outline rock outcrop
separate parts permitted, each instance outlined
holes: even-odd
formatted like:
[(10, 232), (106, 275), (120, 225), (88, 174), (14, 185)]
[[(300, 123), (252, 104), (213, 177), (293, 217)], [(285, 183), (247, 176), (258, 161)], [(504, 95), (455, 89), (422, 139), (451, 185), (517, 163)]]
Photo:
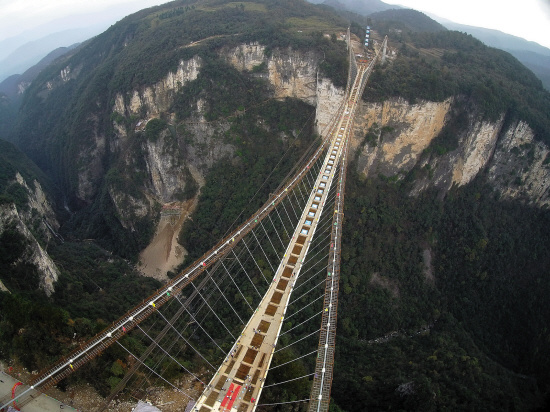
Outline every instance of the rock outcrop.
[(8, 227), (13, 227), (27, 240), (27, 245), (24, 254), (21, 258), (25, 261), (35, 265), (39, 274), (40, 280), (40, 287), (49, 297), (54, 291), (54, 283), (58, 280), (59, 272), (55, 264), (31, 232), (28, 227), (23, 216), (18, 211), (14, 204), (4, 204), (0, 206), (0, 234)]
[(255, 67), (265, 66), (265, 70), (259, 71), (257, 75), (268, 79), (274, 90), (274, 98), (292, 97), (300, 99), (316, 107), (316, 123), (319, 133), (325, 132), (327, 126), (334, 115), (334, 108), (339, 106), (343, 101), (345, 90), (337, 87), (328, 79), (323, 77), (319, 74), (319, 65), (322, 61), (323, 56), (313, 51), (307, 52), (296, 51), (289, 48), (273, 50), (267, 57), (265, 46), (256, 43), (244, 44), (232, 49), (224, 50), (221, 55), (237, 69), (243, 71), (253, 71)]
[[(117, 216), (124, 228), (134, 230), (134, 220), (146, 217), (153, 219), (158, 212), (158, 205), (168, 205), (188, 200), (183, 194), (188, 186), (201, 188), (205, 176), (215, 163), (225, 158), (233, 158), (236, 148), (225, 139), (231, 124), (223, 119), (213, 122), (205, 121), (205, 100), (199, 98), (189, 120), (175, 128), (175, 113), (169, 112), (175, 97), (181, 87), (197, 78), (203, 65), (202, 58), (194, 57), (186, 61), (181, 61), (175, 74), (171, 72), (156, 84), (116, 96), (112, 109), (112, 117), (114, 133), (109, 150), (123, 159), (123, 173), (133, 173), (139, 165), (140, 173), (145, 172), (138, 195), (111, 184), (108, 190), (117, 211)], [(220, 56), (239, 70), (264, 78), (271, 84), (274, 98), (290, 97), (300, 99), (316, 107), (316, 126), (320, 133), (324, 132), (334, 114), (334, 107), (342, 102), (344, 90), (334, 86), (331, 81), (319, 75), (319, 66), (323, 56), (315, 52), (301, 52), (290, 49), (274, 50), (267, 57), (264, 46), (254, 43), (220, 51)], [(154, 139), (143, 139), (148, 122), (158, 118), (167, 119), (169, 126)], [(89, 198), (93, 194), (88, 188), (88, 183), (95, 182), (88, 171), (79, 171), (79, 195)], [(87, 154), (92, 153), (99, 159), (99, 150), (105, 148), (96, 140), (97, 147), (88, 149)], [(166, 224), (161, 216), (157, 230), (157, 236)], [(162, 278), (156, 269), (148, 267), (149, 271)]]
[[(519, 199), (540, 207), (550, 204), (550, 150), (544, 143), (536, 141), (532, 129), (524, 122), (514, 122), (506, 126), (504, 113), (497, 121), (482, 120), (473, 107), (468, 113), (468, 124), (454, 137), (458, 140), (457, 148), (442, 154), (426, 151), (453, 115), (451, 108), (453, 99), (442, 102), (424, 102), (409, 105), (403, 98), (381, 103), (361, 103), (356, 121), (352, 148), (357, 152), (357, 167), (359, 172), (372, 176), (382, 175), (400, 178), (417, 166), (426, 173), (419, 174), (414, 182), (412, 195), (432, 187), (438, 188), (444, 193), (454, 185), (462, 186), (470, 182), (482, 172), (489, 183), (506, 199)], [(375, 123), (379, 132), (377, 141), (369, 143), (365, 137), (367, 132)]]

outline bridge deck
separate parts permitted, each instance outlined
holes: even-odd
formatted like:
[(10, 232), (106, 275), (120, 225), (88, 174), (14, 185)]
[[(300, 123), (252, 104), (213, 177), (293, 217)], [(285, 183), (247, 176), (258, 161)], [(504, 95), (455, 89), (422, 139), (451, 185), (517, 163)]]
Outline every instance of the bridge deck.
[(291, 240), (271, 284), (257, 309), (248, 322), (237, 342), (196, 404), (194, 410), (202, 412), (219, 411), (252, 411), (259, 397), (268, 371), (283, 322), (288, 303), (295, 281), (299, 274), (327, 198), (343, 148), (343, 134), (348, 128), (350, 117), (344, 114), (339, 120), (337, 129), (333, 134), (331, 144), (313, 188)]

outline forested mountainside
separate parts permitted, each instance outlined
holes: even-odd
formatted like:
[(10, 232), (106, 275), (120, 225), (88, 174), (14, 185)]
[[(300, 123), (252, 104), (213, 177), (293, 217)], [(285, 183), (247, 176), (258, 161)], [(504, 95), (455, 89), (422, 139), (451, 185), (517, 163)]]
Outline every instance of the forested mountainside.
[[(192, 217), (182, 227), (178, 240), (190, 260), (204, 252), (239, 218), (244, 220), (273, 190), (325, 125), (343, 97), (347, 71), (347, 51), (341, 37), (348, 23), (325, 9), (300, 1), (233, 2), (206, 0), (174, 2), (131, 15), (41, 72), (26, 91), (12, 138), (38, 166), (15, 151), (2, 184), (3, 205), (9, 218), (26, 213), (43, 221), (36, 207), (23, 196), (37, 191), (33, 176), (38, 176), (58, 223), (34, 238), (58, 270), (48, 296), (36, 288), (42, 278), (33, 266), (22, 268), (30, 281), (23, 284), (1, 273), (5, 291), (0, 294), (0, 355), (33, 370), (46, 365), (66, 349), (75, 332), (79, 343), (159, 286), (157, 281), (137, 274), (138, 255), (152, 239), (163, 205), (185, 206)], [(332, 410), (542, 410), (550, 392), (549, 307), (545, 302), (550, 295), (549, 260), (549, 94), (532, 74), (508, 54), (484, 46), (470, 36), (455, 32), (419, 33), (425, 15), (413, 24), (393, 18), (376, 23), (374, 37), (389, 36), (388, 59), (374, 71), (359, 107), (347, 185), (336, 362)], [(107, 353), (71, 380), (88, 379), (104, 395), (118, 382), (117, 355)], [(4, 225), (0, 245), (19, 244), (4, 260), (8, 268), (25, 253), (24, 228)], [(301, 400), (303, 387), (297, 385), (280, 396)], [(351, 29), (361, 38), (362, 27), (354, 24)], [(276, 168), (283, 152), (290, 154)]]
[[(311, 76), (319, 69), (339, 87), (346, 81), (345, 44), (325, 38), (318, 28), (325, 28), (334, 33), (345, 28), (344, 21), (311, 5), (287, 1), (235, 4), (216, 1), (195, 3), (183, 1), (143, 11), (128, 17), (88, 43), (66, 60), (43, 71), (29, 89), (22, 104), (15, 139), (38, 165), (54, 177), (64, 189), (70, 208), (81, 210), (72, 225), (82, 236), (108, 240), (104, 246), (127, 245), (119, 252), (127, 256), (134, 255), (146, 245), (154, 229), (155, 201), (145, 195), (145, 190), (160, 201), (184, 201), (192, 196), (198, 179), (204, 177), (214, 162), (235, 153), (243, 153), (247, 133), (235, 130), (236, 112), (259, 104), (270, 97), (293, 97), (294, 90), (278, 91), (263, 78), (278, 70), (282, 82), (290, 82), (302, 68), (293, 66), (289, 51), (308, 53)], [(232, 60), (239, 59), (240, 45), (261, 42), (261, 55), (256, 67), (232, 67)], [(284, 103), (273, 101), (245, 114), (244, 120), (265, 114), (276, 119)], [(172, 153), (170, 163), (156, 164), (157, 152)], [(203, 119), (208, 122), (201, 134), (196, 130)], [(121, 215), (120, 222), (106, 222), (116, 213)], [(138, 129), (147, 123), (145, 134)], [(280, 133), (272, 127), (267, 133)], [(208, 147), (213, 145), (217, 148), (209, 153)], [(158, 172), (159, 180), (154, 180), (154, 171)], [(149, 177), (134, 172), (144, 171)], [(174, 152), (170, 147), (183, 149)]]

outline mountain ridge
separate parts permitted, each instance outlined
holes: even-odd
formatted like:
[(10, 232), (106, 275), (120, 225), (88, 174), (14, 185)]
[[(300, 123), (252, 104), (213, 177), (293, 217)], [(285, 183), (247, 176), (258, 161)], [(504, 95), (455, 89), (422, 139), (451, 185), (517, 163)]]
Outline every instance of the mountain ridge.
[[(549, 96), (536, 77), (508, 54), (486, 46), (471, 36), (452, 31), (399, 32), (393, 22), (373, 23), (373, 39), (389, 38), (386, 62), (376, 67), (358, 107), (348, 169), (335, 372), (332, 393), (335, 410), (428, 410), (533, 409), (543, 405), (550, 387), (547, 319), (550, 315), (546, 299), (550, 292), (548, 212), (550, 160)], [(131, 277), (128, 263), (115, 262), (118, 254), (139, 267), (137, 253), (150, 244), (164, 204), (196, 204), (180, 230), (179, 243), (190, 262), (218, 241), (239, 216), (246, 219), (279, 184), (301, 154), (315, 139), (344, 95), (348, 53), (342, 40), (347, 23), (326, 9), (297, 1), (263, 1), (240, 3), (210, 0), (177, 2), (133, 14), (42, 71), (25, 94), (15, 138), (63, 190), (57, 201), (66, 206), (60, 230), (65, 238), (76, 240), (49, 246), (55, 261), (64, 265), (51, 300), (69, 312), (76, 326), (65, 321), (47, 354), (55, 352), (76, 330), (85, 337), (101, 325), (97, 318), (110, 320), (132, 302), (128, 294), (151, 280)], [(30, 369), (45, 360), (21, 356), (28, 351), (17, 334), (22, 327), (2, 292), (0, 319), (7, 328), (0, 342), (3, 353), (20, 357)], [(105, 395), (118, 378), (112, 366), (120, 357), (107, 351), (88, 370), (94, 386)], [(302, 386), (270, 394), (273, 402), (306, 398)], [(353, 25), (354, 41), (361, 42), (365, 28)], [(38, 341), (32, 353), (44, 350)], [(290, 153), (277, 168), (283, 152)]]

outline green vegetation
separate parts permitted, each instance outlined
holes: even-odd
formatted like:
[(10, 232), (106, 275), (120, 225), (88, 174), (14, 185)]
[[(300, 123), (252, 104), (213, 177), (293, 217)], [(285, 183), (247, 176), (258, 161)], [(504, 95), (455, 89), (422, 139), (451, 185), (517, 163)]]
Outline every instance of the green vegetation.
[(0, 235), (0, 280), (8, 289), (30, 291), (38, 290), (39, 282), (39, 278), (37, 269), (34, 265), (29, 263), (24, 259), (27, 252), (28, 242), (26, 238), (18, 231), (14, 223), (12, 223), (4, 227)]
[[(488, 47), (472, 37), (462, 33), (449, 31), (434, 33), (416, 33), (404, 32), (394, 44), (398, 49), (398, 55), (394, 61), (376, 69), (363, 96), (370, 101), (380, 101), (392, 97), (403, 97), (413, 103), (420, 99), (440, 101), (452, 96), (462, 96), (470, 105), (474, 105), (486, 119), (495, 120), (505, 113), (509, 121), (515, 119), (526, 120), (535, 131), (537, 139), (550, 144), (550, 120), (547, 115), (550, 110), (550, 93), (543, 89), (539, 79), (508, 53)], [(429, 53), (433, 49), (436, 49), (442, 53)]]
[(36, 180), (46, 189), (51, 189), (47, 179), (37, 166), (12, 144), (0, 139), (0, 204), (7, 203), (14, 203), (17, 207), (22, 208), (27, 207), (28, 197), (27, 189), (16, 181), (16, 174), (19, 173), (28, 184), (34, 189), (32, 182)]
[(377, 28), (375, 29), (379, 32), (386, 33), (391, 30), (392, 33), (396, 33), (397, 30), (401, 30), (409, 32), (440, 32), (448, 30), (444, 26), (427, 16), (423, 13), (412, 9), (391, 9), (370, 14), (368, 19), (372, 19), (370, 25)]
[(17, 104), (5, 94), (0, 92), (0, 138), (5, 140), (9, 138), (12, 132), (17, 111)]
[(154, 141), (158, 140), (160, 134), (167, 126), (167, 121), (160, 119), (151, 119), (147, 124), (145, 130), (145, 135), (148, 140)]
[[(179, 240), (189, 253), (187, 262), (196, 259), (223, 237), (227, 230), (246, 219), (265, 202), (304, 151), (314, 139), (312, 107), (298, 100), (287, 99), (283, 102), (271, 100), (248, 111), (243, 115), (233, 120), (229, 135), (237, 147), (240, 159), (232, 161), (220, 161), (213, 167), (206, 179), (206, 185), (202, 188), (198, 206), (192, 220), (188, 220), (183, 227)], [(285, 141), (281, 137), (281, 132), (285, 133)], [(263, 125), (258, 124), (259, 119), (263, 121)]]
[[(546, 300), (550, 293), (550, 281), (545, 274), (549, 265), (549, 212), (530, 208), (515, 202), (499, 202), (480, 177), (467, 187), (452, 189), (445, 201), (437, 200), (437, 193), (425, 193), (416, 198), (409, 197), (407, 183), (395, 184), (376, 178), (365, 181), (354, 172), (348, 177), (342, 259), (342, 272), (335, 381), (332, 394), (337, 404), (345, 410), (373, 409), (438, 410), (444, 407), (459, 410), (499, 409), (504, 410), (529, 410), (539, 405), (550, 384), (547, 323), (550, 313)], [(425, 253), (433, 255), (431, 270), (426, 266)], [(384, 339), (392, 330), (397, 332), (394, 336)]]
[[(34, 266), (26, 263), (13, 264), (25, 251), (25, 241), (18, 232), (8, 228), (0, 235), (0, 267), (1, 279), (13, 294), (0, 292), (0, 356), (4, 359), (16, 359), (30, 370), (43, 369), (72, 348), (67, 342), (82, 342), (103, 329), (111, 322), (159, 287), (159, 281), (137, 275), (125, 261), (112, 255), (91, 243), (78, 243), (68, 242), (50, 247), (49, 252), (60, 270), (60, 278), (55, 285), (56, 291), (49, 300), (38, 289), (38, 275)], [(97, 378), (87, 377), (101, 389), (109, 377), (109, 367), (104, 364), (113, 361), (108, 353), (103, 360), (94, 362), (87, 370)], [(107, 373), (103, 382), (96, 377)]]
[[(347, 25), (326, 9), (291, 0), (246, 2), (178, 1), (130, 15), (64, 60), (45, 70), (29, 88), (17, 126), (18, 142), (63, 189), (77, 212), (65, 218), (62, 229), (66, 243), (48, 245), (48, 251), (62, 272), (51, 299), (36, 291), (38, 280), (36, 268), (21, 261), (27, 247), (25, 238), (10, 225), (0, 233), (0, 275), (13, 294), (0, 293), (0, 357), (17, 359), (30, 370), (43, 367), (68, 350), (69, 342), (81, 343), (152, 292), (160, 283), (137, 275), (130, 266), (152, 235), (155, 221), (131, 215), (132, 228), (124, 227), (121, 214), (131, 209), (133, 200), (122, 199), (117, 210), (110, 190), (143, 202), (146, 173), (144, 146), (164, 136), (170, 150), (182, 150), (178, 144), (196, 145), (186, 126), (198, 101), (205, 102), (205, 120), (223, 122), (225, 128), (211, 139), (233, 147), (208, 171), (196, 211), (183, 228), (179, 239), (189, 252), (187, 262), (197, 258), (264, 202), (314, 140), (314, 108), (295, 99), (276, 100), (260, 73), (265, 73), (265, 63), (241, 74), (220, 57), (219, 50), (255, 40), (265, 46), (268, 57), (278, 48), (313, 51), (323, 58), (320, 69), (338, 85), (346, 84), (346, 46), (321, 32), (335, 33)], [(481, 177), (465, 187), (452, 189), (444, 200), (429, 190), (415, 198), (407, 195), (417, 175), (432, 171), (414, 169), (404, 179), (360, 177), (353, 163), (349, 168), (343, 243), (337, 351), (332, 410), (529, 410), (541, 405), (550, 388), (549, 277), (550, 211), (531, 208), (518, 202), (502, 202)], [(427, 150), (440, 155), (455, 150), (470, 113), (464, 106), (479, 108), (486, 119), (526, 119), (540, 138), (549, 143), (549, 98), (535, 78), (510, 57), (457, 32), (409, 33), (408, 28), (425, 24), (412, 15), (412, 22), (396, 35), (392, 21), (381, 26), (398, 46), (398, 58), (375, 71), (364, 96), (373, 102), (395, 97), (441, 101), (455, 95), (449, 122)], [(149, 121), (143, 134), (131, 131), (123, 143), (115, 139), (112, 122), (129, 125), (137, 119), (111, 114), (116, 96), (153, 84), (192, 56), (200, 56), (202, 67), (197, 79), (179, 88), (170, 111), (175, 114), (175, 124), (165, 116)], [(18, 170), (27, 182), (44, 180), (42, 172), (12, 146), (0, 141), (0, 202), (26, 206), (25, 188), (13, 180)], [(75, 379), (89, 379), (105, 394), (117, 384), (128, 367), (126, 354), (116, 346), (84, 368)], [(88, 205), (76, 198), (77, 172), (92, 164), (98, 169), (97, 194)], [(265, 399), (300, 399), (308, 395), (304, 382), (276, 387)], [(270, 379), (278, 381), (311, 371), (311, 361), (304, 359), (288, 368), (277, 369)], [(374, 124), (364, 135), (360, 146), (376, 146), (383, 135), (394, 131)], [(182, 161), (187, 184), (175, 197), (182, 201), (196, 196), (198, 185)], [(274, 365), (296, 357), (300, 344), (275, 356)], [(67, 64), (78, 76), (63, 83), (56, 76)], [(235, 296), (237, 310), (252, 298), (251, 285), (243, 288), (244, 299)], [(263, 260), (253, 282), (271, 273)], [(143, 343), (126, 336), (124, 345), (142, 349)], [(181, 361), (197, 366), (201, 363), (185, 353)], [(96, 153), (96, 141), (101, 139), (108, 151)], [(183, 372), (173, 367), (167, 375), (179, 378)]]
[[(273, 92), (252, 74), (265, 71), (265, 65), (260, 65), (248, 75), (243, 75), (223, 61), (218, 54), (222, 50), (246, 43), (257, 42), (267, 47), (267, 54), (278, 48), (313, 52), (320, 61), (321, 71), (338, 85), (345, 85), (347, 78), (346, 48), (344, 44), (323, 36), (322, 29), (331, 27), (331, 34), (338, 30), (345, 30), (346, 22), (323, 9), (302, 1), (286, 0), (229, 3), (217, 0), (192, 1), (182, 0), (141, 11), (125, 18), (69, 55), (43, 70), (28, 89), (23, 100), (13, 139), (63, 191), (71, 209), (76, 212), (66, 229), (81, 237), (97, 239), (102, 246), (133, 259), (138, 251), (149, 239), (153, 229), (149, 221), (138, 221), (133, 231), (123, 226), (117, 218), (109, 190), (114, 187), (130, 194), (135, 199), (146, 202), (143, 192), (147, 171), (141, 135), (130, 132), (132, 136), (121, 146), (115, 135), (113, 122), (129, 127), (135, 120), (112, 112), (116, 97), (120, 93), (129, 98), (128, 93), (156, 83), (170, 72), (176, 72), (180, 62), (199, 56), (202, 65), (198, 79), (182, 87), (172, 108), (180, 121), (188, 117), (198, 98), (204, 98), (208, 103), (206, 121), (221, 120), (270, 98)], [(167, 125), (168, 116), (149, 121), (144, 134), (146, 139), (155, 142), (166, 127), (171, 128), (173, 150), (183, 150), (177, 140), (176, 125)], [(308, 23), (307, 30), (298, 29), (287, 22), (292, 18), (301, 19)], [(59, 78), (60, 70), (70, 67), (74, 78), (65, 82)], [(85, 184), (91, 194), (82, 197), (83, 171), (87, 172)], [(189, 198), (197, 189), (191, 186), (186, 193), (177, 198)], [(146, 117), (145, 110), (138, 117)]]

